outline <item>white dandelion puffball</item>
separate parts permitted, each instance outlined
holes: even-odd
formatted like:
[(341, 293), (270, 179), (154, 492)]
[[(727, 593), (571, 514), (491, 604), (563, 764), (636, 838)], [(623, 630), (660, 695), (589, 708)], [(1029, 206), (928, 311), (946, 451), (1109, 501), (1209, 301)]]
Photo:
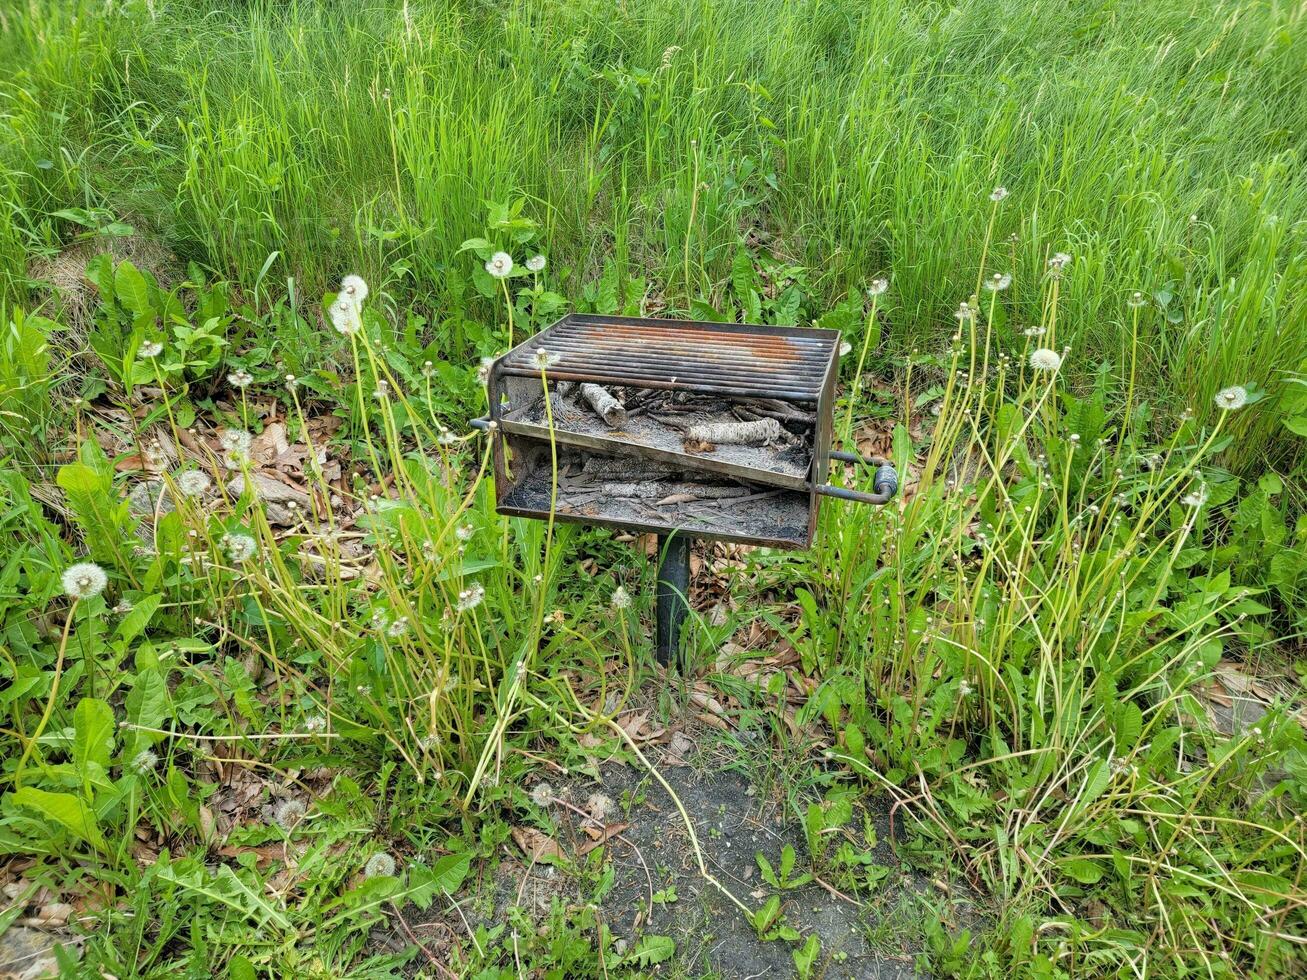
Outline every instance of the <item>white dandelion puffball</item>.
[(630, 596), (623, 586), (619, 585), (614, 591), (611, 598), (611, 603), (614, 609), (621, 610), (625, 610), (630, 607), (632, 601)]
[(138, 354), (140, 358), (151, 359), (158, 356), (163, 351), (163, 345), (158, 342), (144, 342), (138, 349)]
[(317, 733), (326, 729), (326, 719), (320, 715), (312, 715), (305, 718), (303, 725), (306, 732), (313, 733)]
[(222, 545), (231, 560), (236, 563), (242, 563), (251, 559), (257, 554), (258, 547), (254, 538), (245, 534), (225, 534), (222, 539)]
[(552, 367), (561, 360), (561, 355), (552, 354), (542, 347), (535, 351), (533, 358), (533, 362), (536, 368), (543, 371)]
[(1062, 356), (1055, 351), (1047, 348), (1040, 348), (1031, 353), (1029, 360), (1030, 366), (1036, 371), (1055, 372), (1060, 368), (1062, 361)]
[(252, 383), (253, 379), (252, 375), (247, 371), (242, 368), (228, 374), (227, 379), (228, 383), (233, 387), (239, 389), (243, 389), (247, 387)]
[(278, 805), (273, 812), (273, 819), (281, 827), (286, 830), (290, 830), (306, 816), (307, 809), (304, 803), (295, 799), (287, 799)]
[(491, 370), (494, 363), (494, 359), (490, 357), (483, 357), (480, 361), (477, 371), (478, 382), (484, 387), (489, 383)]
[(1196, 509), (1200, 508), (1205, 505), (1208, 498), (1208, 492), (1205, 485), (1200, 485), (1198, 489), (1188, 493), (1180, 500), (1184, 506)]
[(365, 280), (357, 275), (347, 275), (342, 279), (340, 293), (350, 299), (357, 305), (361, 305), (367, 298), (369, 294), (369, 288)]
[(513, 260), (508, 253), (500, 251), (495, 253), (485, 264), (485, 269), (492, 277), (501, 279), (510, 275), (514, 266)]
[(459, 526), (455, 531), (455, 536), (458, 541), (463, 542), (467, 542), (473, 537), (475, 530), (471, 524)]
[(187, 470), (178, 475), (176, 479), (177, 488), (186, 497), (200, 497), (208, 490), (211, 484), (210, 476), (201, 470)]
[(69, 567), (62, 575), (61, 582), (66, 595), (76, 600), (88, 599), (101, 593), (108, 584), (107, 573), (98, 565), (92, 562), (82, 562)]
[(364, 878), (391, 877), (396, 873), (396, 862), (391, 855), (383, 851), (375, 854), (367, 861), (364, 870)]
[(869, 297), (876, 297), (886, 292), (889, 284), (887, 279), (883, 277), (878, 277), (872, 281), (866, 290)]
[(1127, 305), (1132, 308), (1138, 308), (1143, 306), (1147, 303), (1147, 299), (1142, 291), (1133, 291), (1127, 301)]
[(533, 273), (537, 273), (543, 270), (547, 264), (547, 260), (545, 256), (540, 253), (527, 259), (525, 263), (526, 268)]
[(543, 808), (548, 806), (552, 800), (553, 796), (553, 790), (548, 782), (543, 781), (536, 784), (531, 791), (531, 798), (533, 803), (538, 806)]
[(839, 351), (841, 357), (847, 356), (852, 350), (852, 344), (848, 341), (842, 341)]
[(1011, 285), (1011, 274), (995, 273), (990, 279), (985, 281), (985, 288), (995, 292), (1005, 290)]
[(1069, 254), (1062, 252), (1057, 252), (1048, 261), (1048, 267), (1054, 274), (1059, 273), (1071, 262), (1072, 258)]
[(1223, 410), (1238, 410), (1248, 403), (1248, 392), (1243, 386), (1235, 385), (1223, 389), (1215, 395), (1214, 400), (1217, 407)]
[(130, 770), (138, 775), (143, 775), (155, 769), (159, 761), (158, 755), (149, 749), (145, 749), (135, 755), (130, 764)]
[(457, 612), (464, 612), (469, 611), (479, 606), (484, 599), (485, 591), (483, 586), (477, 583), (460, 592), (456, 606)]
[(994, 189), (989, 196), (991, 201), (997, 203), (1005, 199), (1009, 193), (1007, 189), (1001, 185), (994, 188)]
[(341, 297), (330, 306), (330, 317), (334, 328), (340, 333), (347, 336), (357, 333), (361, 325), (361, 320), (358, 307), (346, 297)]

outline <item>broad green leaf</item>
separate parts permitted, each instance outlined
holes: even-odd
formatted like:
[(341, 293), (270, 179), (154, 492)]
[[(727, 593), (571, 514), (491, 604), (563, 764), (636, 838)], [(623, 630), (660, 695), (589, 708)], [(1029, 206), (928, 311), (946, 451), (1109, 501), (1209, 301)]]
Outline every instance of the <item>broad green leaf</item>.
[(1103, 875), (1103, 869), (1097, 862), (1084, 858), (1077, 858), (1062, 863), (1062, 868), (1066, 874), (1083, 884), (1093, 884), (1099, 881)]
[(163, 599), (161, 594), (155, 593), (141, 600), (120, 622), (117, 632), (118, 639), (129, 642), (137, 637), (147, 625)]
[(670, 937), (654, 935), (644, 935), (638, 942), (635, 947), (627, 956), (627, 961), (637, 966), (645, 967), (664, 962), (673, 956), (675, 952), (675, 943)]
[[(166, 681), (158, 668), (150, 667), (138, 671), (125, 701), (128, 722), (144, 728), (157, 729), (165, 728), (164, 722), (172, 717)], [(134, 742), (136, 749), (152, 744), (163, 736), (136, 730)]]
[(202, 900), (219, 903), (262, 925), (271, 923), (287, 930), (290, 926), (288, 918), (242, 881), (228, 865), (219, 865), (215, 873), (211, 873), (201, 865), (187, 867), (183, 862), (159, 864), (156, 871), (158, 879), (174, 884)]
[(84, 494), (107, 493), (111, 488), (111, 478), (108, 484), (100, 473), (81, 462), (73, 462), (62, 467), (57, 471), (56, 480), (58, 486), (71, 494)]
[(464, 851), (443, 856), (430, 868), (420, 865), (414, 867), (409, 873), (410, 899), (423, 910), (428, 907), (433, 897), (438, 893), (449, 895), (458, 890), (470, 869), (471, 853)]
[(118, 266), (115, 272), (115, 291), (118, 302), (134, 314), (140, 316), (153, 313), (148, 284), (142, 274), (130, 261), (124, 260)]
[(74, 712), (74, 760), (78, 770), (84, 774), (88, 763), (94, 763), (107, 770), (113, 749), (115, 726), (112, 709), (105, 701), (93, 698), (83, 698), (78, 704)]
[(69, 793), (53, 793), (31, 787), (22, 787), (14, 791), (11, 798), (15, 804), (34, 810), (57, 824), (78, 839), (100, 850), (105, 849), (105, 841), (96, 823), (94, 813), (80, 797)]

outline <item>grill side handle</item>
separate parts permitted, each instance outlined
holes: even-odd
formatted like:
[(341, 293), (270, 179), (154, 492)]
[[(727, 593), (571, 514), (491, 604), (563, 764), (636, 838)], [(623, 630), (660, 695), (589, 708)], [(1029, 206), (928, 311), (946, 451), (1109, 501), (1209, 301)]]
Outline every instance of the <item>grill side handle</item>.
[(859, 454), (840, 451), (831, 451), (829, 455), (831, 459), (845, 462), (861, 464), (876, 467), (873, 482), (874, 493), (867, 493), (825, 484), (817, 486), (817, 493), (824, 496), (864, 503), (879, 505), (887, 504), (896, 495), (899, 488), (899, 476), (894, 466), (885, 458), (863, 456)]

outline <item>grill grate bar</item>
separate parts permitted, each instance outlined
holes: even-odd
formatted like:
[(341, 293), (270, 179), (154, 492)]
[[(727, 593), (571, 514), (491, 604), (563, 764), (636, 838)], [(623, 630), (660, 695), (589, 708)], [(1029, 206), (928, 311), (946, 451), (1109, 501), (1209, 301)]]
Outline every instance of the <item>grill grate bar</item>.
[[(556, 366), (547, 371), (550, 381), (566, 381), (589, 382), (605, 385), (681, 390), (705, 394), (737, 395), (743, 397), (767, 398), (798, 402), (817, 402), (821, 392), (801, 387), (788, 387), (755, 382), (709, 382), (687, 381), (682, 376), (670, 375), (656, 378), (647, 373), (637, 374), (563, 370)], [(504, 367), (502, 373), (513, 376), (539, 378), (539, 370), (534, 368)]]
[[(665, 354), (661, 352), (642, 352), (636, 359), (614, 351), (581, 349), (557, 353), (553, 347), (547, 347), (549, 355), (559, 358), (547, 372), (553, 374), (556, 368), (569, 368), (582, 355), (586, 364), (598, 369), (606, 369), (614, 373), (633, 371), (672, 374), (678, 377), (698, 377), (703, 373), (701, 360), (687, 354)], [(726, 382), (734, 380), (744, 383), (752, 382), (761, 377), (759, 368), (749, 362), (715, 369), (712, 376)], [(784, 381), (800, 385), (820, 384), (823, 375), (796, 370), (773, 370), (761, 374), (769, 381)], [(538, 365), (527, 364), (538, 373)]]
[(514, 350), (501, 363), (501, 369), (513, 375), (530, 376), (540, 373), (533, 357), (542, 346), (556, 359), (548, 371), (550, 378), (647, 387), (675, 387), (697, 392), (769, 397), (808, 402), (819, 400), (833, 353), (834, 339), (781, 328), (763, 328), (726, 324), (619, 322), (586, 318), (568, 318)]

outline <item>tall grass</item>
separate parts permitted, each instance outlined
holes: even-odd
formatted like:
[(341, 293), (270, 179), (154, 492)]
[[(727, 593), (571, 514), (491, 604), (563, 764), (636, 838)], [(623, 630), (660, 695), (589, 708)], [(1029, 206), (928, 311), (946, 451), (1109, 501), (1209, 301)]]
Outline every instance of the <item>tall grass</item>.
[[(1209, 395), (1245, 364), (1244, 378), (1274, 391), (1307, 347), (1302, 226), (1307, 190), (1302, 153), (1307, 70), (1301, 6), (1223, 2), (1197, 13), (1187, 4), (973, 3), (708, 2), (582, 3), (416, 4), (58, 4), (7, 17), (0, 29), (0, 104), (12, 136), (3, 152), (3, 204), (15, 219), (0, 238), (6, 291), (23, 293), (23, 240), (54, 248), (68, 228), (49, 213), (71, 204), (96, 203), (147, 221), (179, 251), (247, 284), (293, 274), (313, 292), (350, 267), (440, 315), (463, 309), (466, 281), (448, 265), (459, 243), (477, 231), (485, 203), (525, 195), (558, 264), (591, 276), (608, 260), (650, 276), (650, 303), (684, 309), (687, 296), (723, 294), (736, 242), (747, 236), (809, 269), (820, 298), (831, 302), (875, 273), (891, 273), (902, 301), (890, 321), (890, 340), (904, 347), (924, 341), (971, 286), (986, 215), (974, 206), (976, 189), (1001, 182), (1013, 191), (990, 261), (1029, 282), (1052, 247), (1074, 252), (1079, 270), (1065, 297), (1066, 338), (1090, 363), (1109, 361), (1119, 376), (1130, 332), (1121, 301), (1135, 288), (1174, 296), (1140, 323), (1148, 403)], [(1242, 426), (1234, 455), (1242, 467), (1273, 454), (1274, 420)], [(1017, 296), (1016, 322), (1035, 320), (1034, 294)]]

